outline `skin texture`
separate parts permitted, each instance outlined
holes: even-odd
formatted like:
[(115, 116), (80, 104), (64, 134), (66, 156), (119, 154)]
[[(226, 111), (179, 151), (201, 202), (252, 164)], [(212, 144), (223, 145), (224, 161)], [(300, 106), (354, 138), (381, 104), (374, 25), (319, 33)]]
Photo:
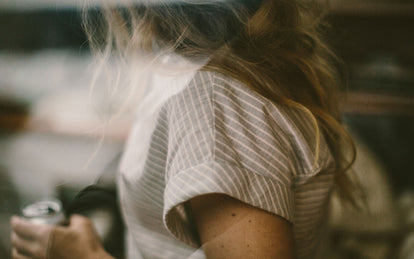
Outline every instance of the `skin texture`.
[(210, 194), (193, 198), (190, 203), (204, 251), (209, 259), (222, 258), (232, 259), (233, 258), (267, 258), (290, 259), (295, 258), (292, 228), (291, 224), (286, 220), (278, 216), (251, 206), (231, 197), (220, 194)]
[[(223, 258), (231, 259), (248, 258), (267, 258), (290, 259), (295, 258), (293, 237), (291, 224), (286, 220), (278, 216), (248, 205), (238, 200), (222, 194), (210, 194), (193, 198), (190, 203), (204, 250), (208, 259)], [(11, 217), (12, 234), (12, 259), (67, 259), (71, 258), (84, 259), (114, 259), (103, 248), (91, 221), (83, 216), (75, 215), (70, 218), (69, 226), (36, 225), (17, 217)]]
[(12, 258), (15, 259), (67, 259), (71, 258), (84, 259), (113, 259), (110, 255), (104, 251), (99, 238), (90, 220), (82, 216), (74, 215), (70, 218), (68, 226), (37, 225), (15, 216), (10, 219), (12, 230), (11, 236), (12, 246)]

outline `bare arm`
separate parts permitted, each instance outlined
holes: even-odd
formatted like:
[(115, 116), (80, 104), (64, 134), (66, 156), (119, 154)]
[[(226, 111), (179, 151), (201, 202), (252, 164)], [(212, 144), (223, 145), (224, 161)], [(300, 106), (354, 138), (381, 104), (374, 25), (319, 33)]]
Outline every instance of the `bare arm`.
[(207, 258), (267, 258), (290, 259), (295, 258), (293, 237), (291, 225), (288, 221), (276, 215), (267, 212), (244, 203), (238, 200), (222, 194), (210, 194), (193, 198), (190, 203), (196, 223), (199, 235)]

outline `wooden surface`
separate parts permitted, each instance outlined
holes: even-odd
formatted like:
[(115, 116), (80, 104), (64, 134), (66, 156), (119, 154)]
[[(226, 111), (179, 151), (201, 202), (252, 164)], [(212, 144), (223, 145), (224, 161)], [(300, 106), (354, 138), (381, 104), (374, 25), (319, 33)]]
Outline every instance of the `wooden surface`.
[[(358, 0), (332, 0), (328, 2), (333, 13), (346, 14), (358, 15), (362, 14), (367, 15), (391, 15), (395, 14), (402, 15), (414, 15), (414, 1), (406, 1), (398, 0), (400, 1), (384, 0), (364, 0), (366, 1)], [(322, 4), (326, 0), (321, 0)]]
[(342, 112), (347, 113), (358, 114), (393, 115), (414, 116), (414, 95), (410, 94), (408, 95), (386, 94), (382, 93), (362, 92), (363, 91), (357, 92), (349, 92), (346, 99), (342, 105)]

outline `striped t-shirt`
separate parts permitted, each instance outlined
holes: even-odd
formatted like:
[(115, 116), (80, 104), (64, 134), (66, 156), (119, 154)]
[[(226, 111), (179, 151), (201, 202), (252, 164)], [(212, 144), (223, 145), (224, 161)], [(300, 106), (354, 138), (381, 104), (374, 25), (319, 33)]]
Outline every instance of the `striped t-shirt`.
[(127, 229), (127, 252), (130, 258), (205, 258), (187, 210), (186, 201), (196, 196), (211, 193), (223, 193), (256, 207), (278, 215), (290, 221), (293, 227), (297, 258), (312, 258), (318, 242), (334, 177), (332, 168), (333, 158), (321, 133), (319, 155), (315, 154), (316, 146), (316, 131), (312, 122), (302, 111), (277, 105), (235, 80), (219, 73), (203, 71), (197, 71), (181, 78), (182, 86), (158, 85), (161, 95), (148, 100), (152, 104), (150, 109), (146, 106), (138, 112), (139, 122), (133, 129), (125, 151), (118, 184), (122, 209)]

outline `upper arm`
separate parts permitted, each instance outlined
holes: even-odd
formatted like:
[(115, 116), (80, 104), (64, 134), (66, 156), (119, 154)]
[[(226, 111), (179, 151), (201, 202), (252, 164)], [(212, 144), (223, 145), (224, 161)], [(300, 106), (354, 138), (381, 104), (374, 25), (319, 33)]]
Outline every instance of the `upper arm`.
[(279, 258), (281, 259), (294, 258), (294, 246), (292, 228), (290, 222), (283, 218), (247, 204), (223, 194), (210, 194), (191, 198), (190, 203), (192, 211), (203, 248), (208, 258)]

